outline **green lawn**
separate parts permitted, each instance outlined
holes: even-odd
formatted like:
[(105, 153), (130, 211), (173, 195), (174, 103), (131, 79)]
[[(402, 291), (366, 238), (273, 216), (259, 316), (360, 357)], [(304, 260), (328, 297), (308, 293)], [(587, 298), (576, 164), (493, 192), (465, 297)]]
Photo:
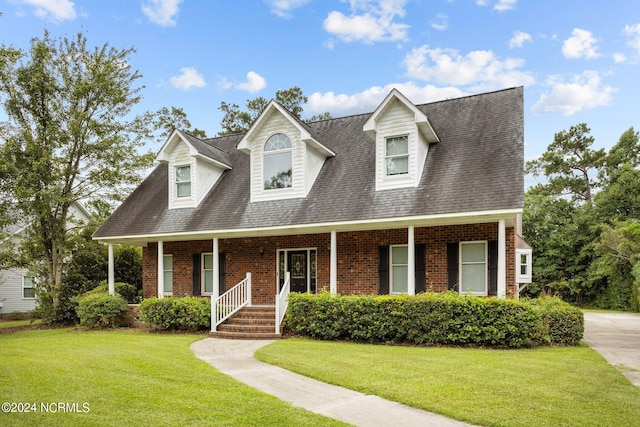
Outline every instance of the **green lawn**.
[[(123, 331), (95, 332), (80, 332), (69, 329), (49, 329), (0, 334), (0, 401), (5, 402), (35, 403), (36, 413), (0, 413), (0, 426), (124, 426), (262, 426), (271, 425), (296, 426), (343, 425), (335, 421), (292, 406), (264, 393), (259, 392), (220, 373), (194, 356), (188, 347), (193, 341), (201, 339), (203, 335), (155, 334)], [(73, 412), (45, 413), (41, 405), (56, 410), (58, 401), (68, 406)]]
[(33, 319), (35, 320), (27, 320), (5, 321), (0, 321), (0, 329), (16, 327), (34, 325), (40, 324), (42, 320), (38, 319)]
[(259, 350), (257, 354), (259, 359), (320, 380), (339, 385), (368, 394), (372, 394), (475, 424), (491, 426), (621, 426), (640, 425), (640, 388), (634, 386), (598, 354), (588, 347), (550, 347), (520, 350), (504, 350), (433, 347), (411, 347), (371, 345), (298, 339), (279, 340)]

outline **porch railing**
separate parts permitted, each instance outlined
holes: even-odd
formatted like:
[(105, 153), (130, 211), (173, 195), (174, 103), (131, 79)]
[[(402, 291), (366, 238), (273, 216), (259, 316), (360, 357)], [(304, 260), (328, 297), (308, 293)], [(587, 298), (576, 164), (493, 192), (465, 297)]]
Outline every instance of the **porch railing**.
[(290, 272), (285, 272), (285, 279), (282, 288), (279, 293), (276, 297), (276, 318), (275, 333), (280, 335), (280, 327), (288, 306), (288, 296), (290, 292)]
[(247, 273), (246, 278), (224, 293), (215, 299), (215, 301), (212, 295), (212, 330), (214, 333), (217, 329), (217, 326), (233, 315), (243, 307), (251, 305), (251, 273)]

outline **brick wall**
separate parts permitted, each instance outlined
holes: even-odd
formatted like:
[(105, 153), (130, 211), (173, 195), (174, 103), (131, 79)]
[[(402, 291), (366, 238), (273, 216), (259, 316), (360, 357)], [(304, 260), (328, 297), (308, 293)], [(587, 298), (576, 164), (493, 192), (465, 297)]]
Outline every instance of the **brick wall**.
[[(219, 239), (219, 251), (225, 253), (226, 267), (226, 283), (228, 288), (243, 280), (247, 272), (252, 272), (253, 304), (274, 304), (277, 287), (277, 249), (316, 248), (317, 264), (317, 289), (329, 289), (330, 267), (330, 233), (291, 236), (229, 239)], [(386, 230), (337, 233), (338, 262), (337, 285), (339, 294), (374, 294), (378, 292), (378, 246), (407, 244), (407, 229)], [(447, 277), (446, 244), (451, 242), (485, 240), (497, 240), (498, 223), (487, 223), (436, 227), (415, 228), (415, 244), (426, 244), (426, 290), (440, 292), (446, 290)], [(173, 296), (192, 295), (193, 281), (193, 254), (212, 251), (212, 241), (164, 242), (164, 254), (173, 254)], [(157, 243), (150, 243), (143, 251), (143, 297), (157, 296)], [(507, 294), (512, 297), (515, 292), (515, 255), (514, 228), (506, 228), (507, 250)]]

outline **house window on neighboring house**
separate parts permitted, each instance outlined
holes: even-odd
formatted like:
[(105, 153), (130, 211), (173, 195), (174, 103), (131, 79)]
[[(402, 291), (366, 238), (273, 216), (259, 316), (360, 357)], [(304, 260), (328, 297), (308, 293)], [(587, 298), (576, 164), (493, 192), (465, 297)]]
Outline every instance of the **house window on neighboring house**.
[(408, 246), (404, 245), (400, 246), (390, 246), (390, 294), (406, 294), (408, 291)]
[(474, 295), (487, 295), (487, 278), (488, 274), (487, 265), (487, 242), (460, 242), (460, 293), (468, 293)]
[(23, 276), (22, 284), (23, 294), (23, 299), (31, 299), (35, 298), (34, 281), (32, 276)]
[(176, 176), (176, 194), (178, 198), (187, 197), (191, 197), (191, 168), (189, 164), (184, 166), (178, 166), (175, 168)]
[(213, 253), (202, 253), (202, 295), (209, 295), (213, 294)]
[(266, 190), (292, 187), (292, 144), (289, 138), (283, 134), (279, 133), (271, 136), (264, 145), (263, 172), (264, 189)]
[(163, 255), (163, 270), (164, 286), (163, 290), (164, 294), (172, 294), (173, 288), (173, 255)]
[(408, 174), (409, 168), (408, 135), (403, 136), (386, 138), (385, 143), (385, 151), (386, 173), (387, 176), (395, 175)]

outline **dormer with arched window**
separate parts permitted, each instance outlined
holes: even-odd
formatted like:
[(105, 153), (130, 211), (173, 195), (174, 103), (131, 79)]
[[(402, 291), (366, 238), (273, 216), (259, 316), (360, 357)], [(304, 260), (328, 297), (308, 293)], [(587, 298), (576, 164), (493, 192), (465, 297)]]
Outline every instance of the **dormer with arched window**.
[(237, 149), (250, 155), (250, 189), (252, 202), (306, 197), (311, 189), (327, 157), (336, 155), (314, 137), (308, 127), (277, 102), (271, 101), (264, 111), (238, 144)]

